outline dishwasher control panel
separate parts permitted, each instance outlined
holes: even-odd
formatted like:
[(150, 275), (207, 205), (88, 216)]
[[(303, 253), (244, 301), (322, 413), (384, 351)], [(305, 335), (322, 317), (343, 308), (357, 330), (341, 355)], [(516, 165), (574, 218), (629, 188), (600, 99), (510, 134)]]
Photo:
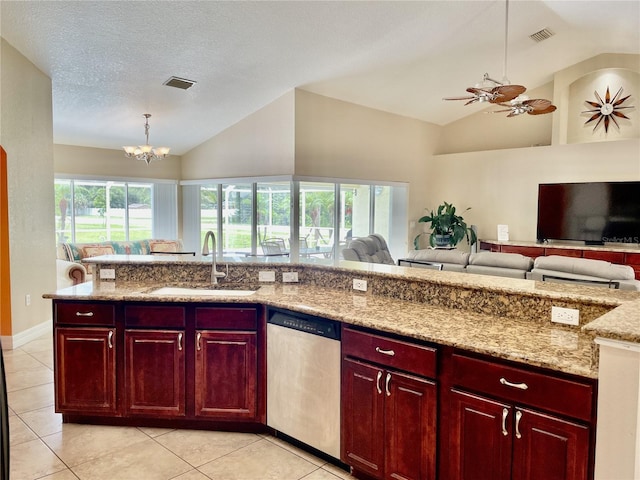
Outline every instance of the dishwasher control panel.
[(339, 322), (318, 317), (290, 312), (286, 312), (277, 310), (269, 310), (268, 323), (269, 323), (296, 330), (333, 339), (340, 340), (340, 326)]

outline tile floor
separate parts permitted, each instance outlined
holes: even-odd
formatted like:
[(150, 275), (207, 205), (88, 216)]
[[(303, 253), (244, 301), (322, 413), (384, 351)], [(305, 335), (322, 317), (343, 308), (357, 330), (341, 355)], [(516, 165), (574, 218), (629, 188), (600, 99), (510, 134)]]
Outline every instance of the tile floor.
[(253, 434), (147, 428), (99, 426), (62, 424), (61, 416), (54, 411), (52, 336), (45, 336), (16, 349), (4, 351), (10, 419), (11, 480), (33, 480), (37, 479), (58, 480), (157, 480), (270, 480), (328, 480), (355, 479), (348, 473), (329, 463), (271, 436)]

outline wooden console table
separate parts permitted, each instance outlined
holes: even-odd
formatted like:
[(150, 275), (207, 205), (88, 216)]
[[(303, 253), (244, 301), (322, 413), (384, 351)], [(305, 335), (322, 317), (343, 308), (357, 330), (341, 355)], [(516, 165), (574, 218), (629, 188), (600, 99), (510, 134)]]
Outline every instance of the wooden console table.
[(640, 280), (640, 248), (636, 247), (618, 247), (554, 244), (540, 244), (532, 242), (507, 242), (492, 240), (480, 240), (480, 249), (496, 252), (513, 253), (518, 253), (535, 259), (536, 257), (541, 256), (557, 255), (608, 261), (612, 263), (631, 266), (634, 270), (636, 279)]

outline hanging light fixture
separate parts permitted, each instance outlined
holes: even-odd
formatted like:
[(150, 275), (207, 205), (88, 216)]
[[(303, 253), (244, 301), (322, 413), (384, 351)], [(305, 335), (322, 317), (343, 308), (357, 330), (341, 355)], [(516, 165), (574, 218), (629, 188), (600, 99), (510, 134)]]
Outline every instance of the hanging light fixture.
[(151, 161), (165, 159), (171, 149), (168, 147), (161, 147), (155, 148), (149, 144), (149, 125), (148, 120), (152, 115), (147, 113), (142, 115), (145, 117), (145, 133), (146, 141), (145, 145), (135, 146), (125, 146), (123, 147), (126, 157), (144, 161), (149, 165)]

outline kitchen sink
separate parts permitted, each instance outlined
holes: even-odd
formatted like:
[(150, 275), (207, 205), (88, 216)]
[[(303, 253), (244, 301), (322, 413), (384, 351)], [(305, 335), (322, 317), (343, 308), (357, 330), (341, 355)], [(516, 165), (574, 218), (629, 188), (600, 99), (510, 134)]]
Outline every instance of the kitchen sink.
[(148, 293), (155, 295), (182, 296), (249, 296), (255, 293), (256, 289), (246, 285), (217, 285), (213, 288), (193, 287), (179, 287), (169, 286), (158, 288)]

